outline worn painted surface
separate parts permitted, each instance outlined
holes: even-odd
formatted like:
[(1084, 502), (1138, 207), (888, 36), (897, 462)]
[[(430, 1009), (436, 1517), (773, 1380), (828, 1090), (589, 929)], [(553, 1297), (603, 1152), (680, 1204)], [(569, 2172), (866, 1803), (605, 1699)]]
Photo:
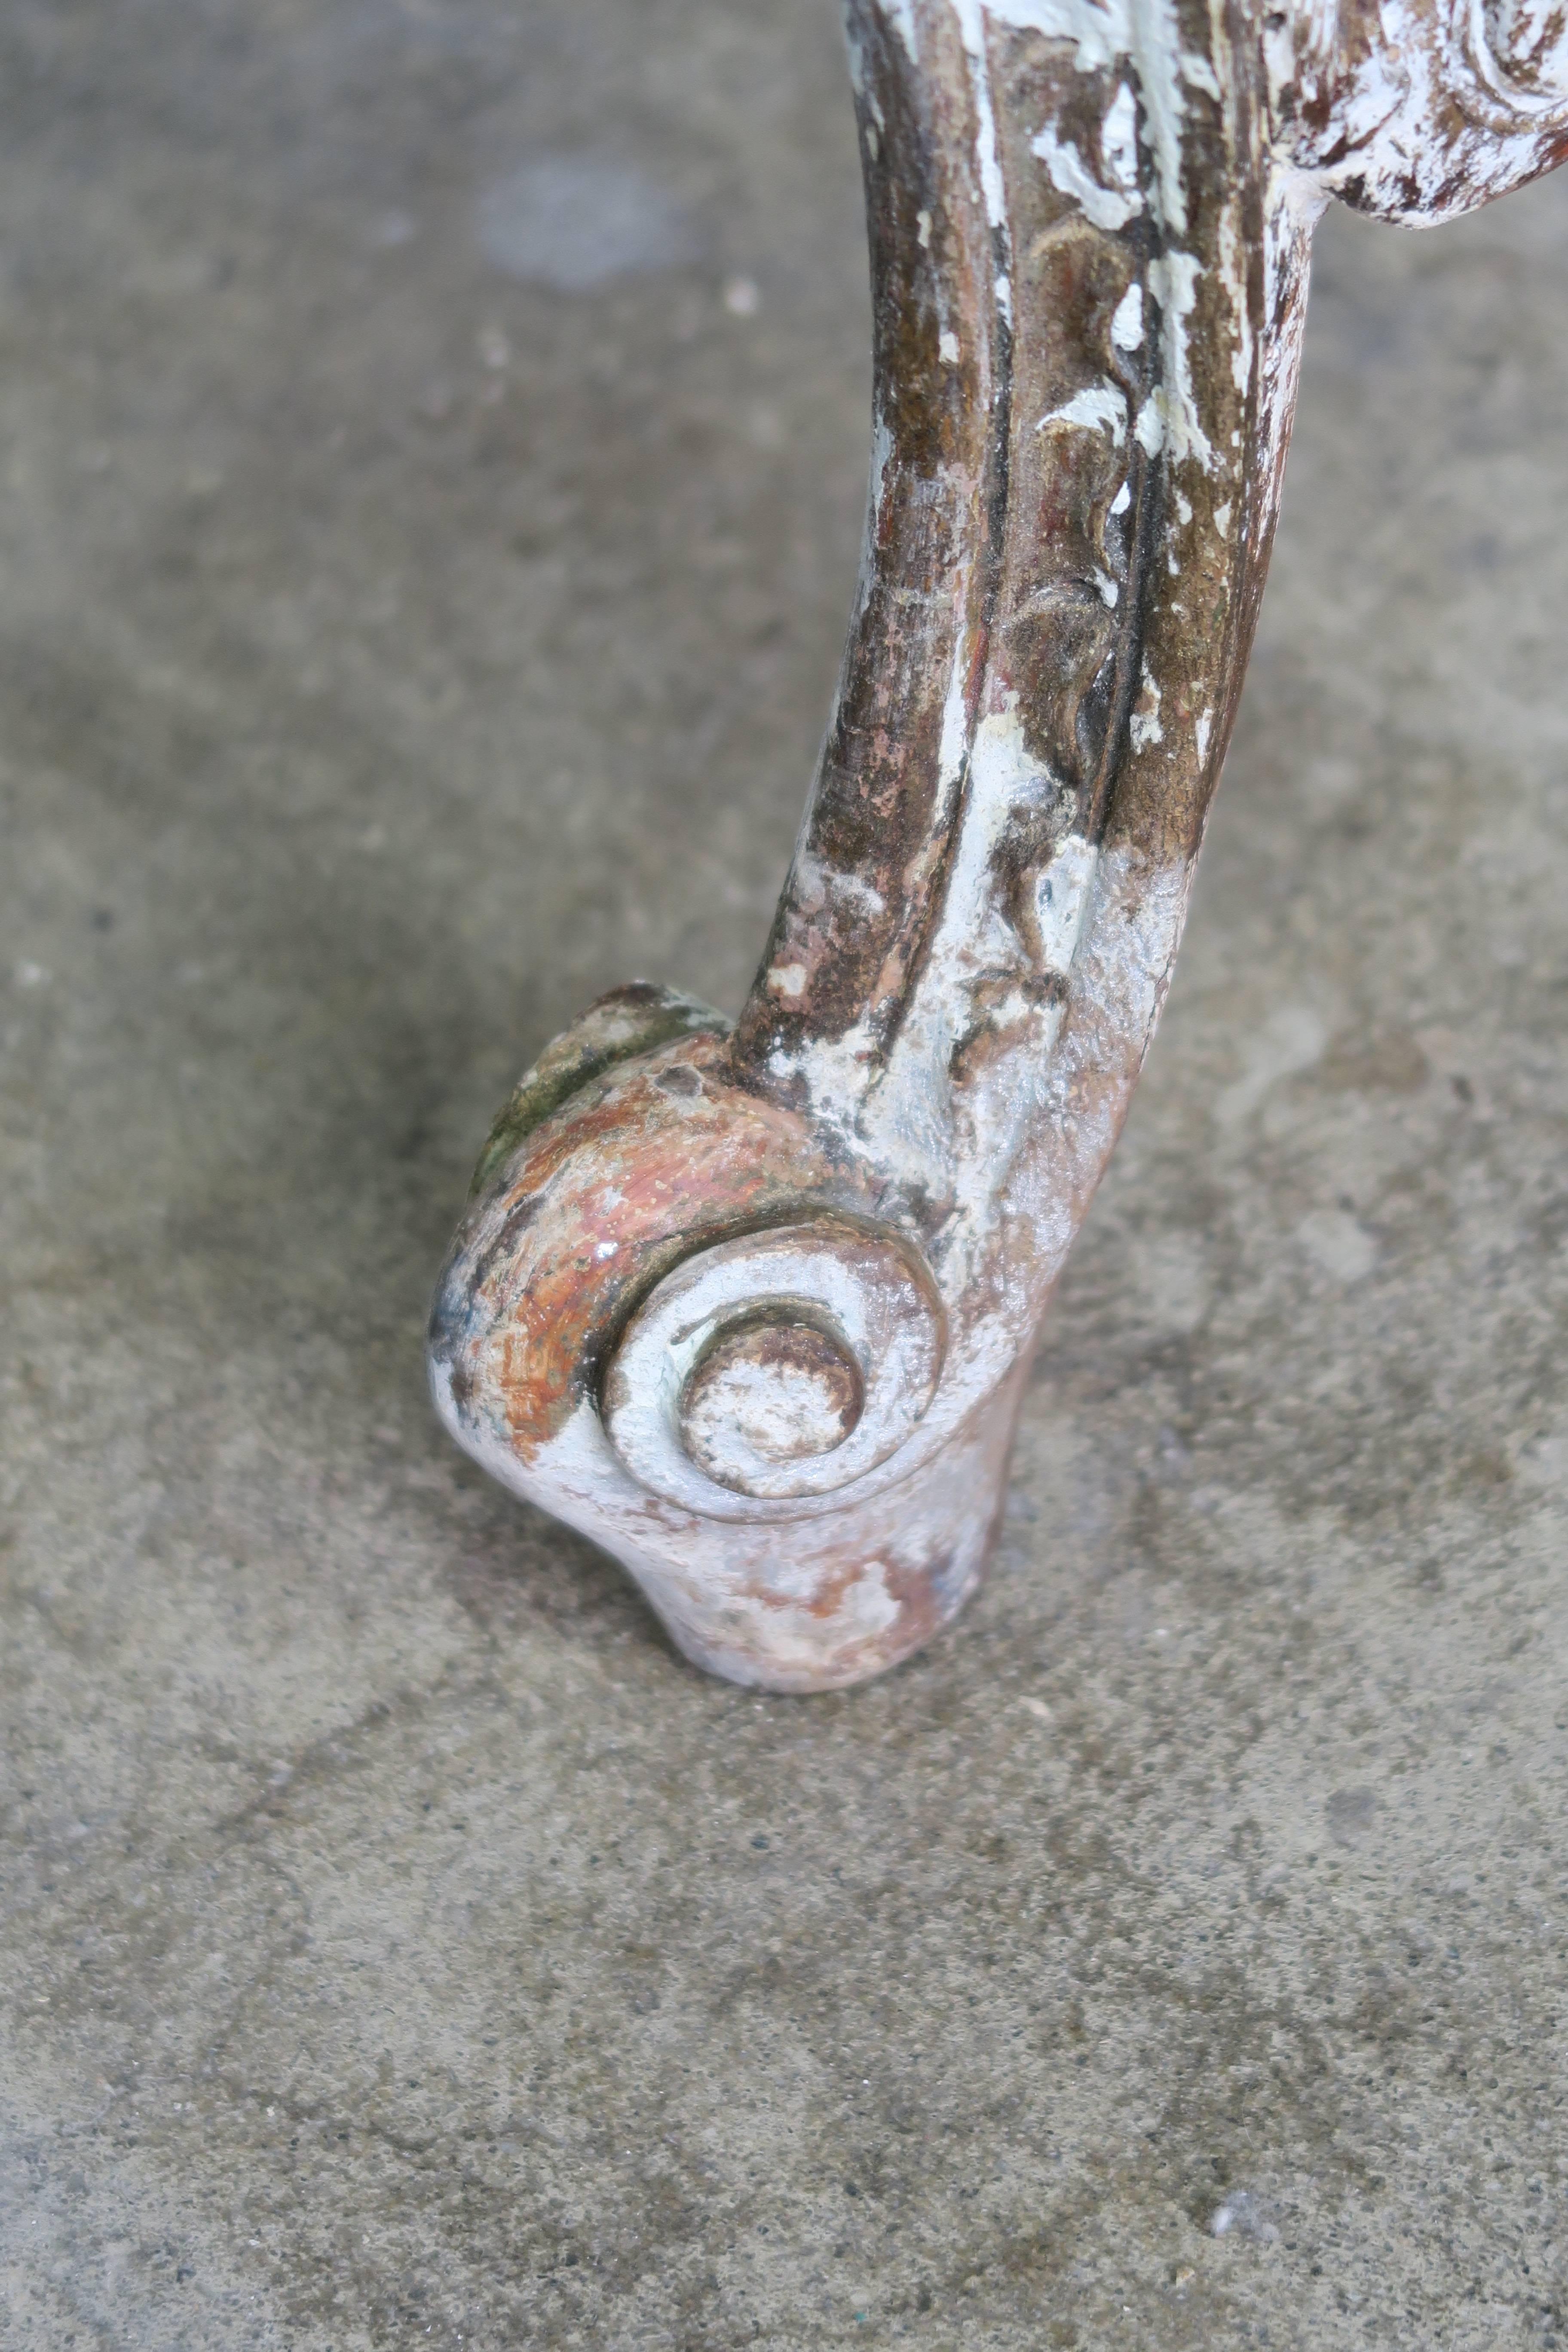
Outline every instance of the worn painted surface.
[(1332, 194), (1395, 221), (1443, 220), (1552, 166), (1568, 149), (1563, 12), (1512, 5), (1270, 13), (1173, 0), (1134, 10), (1113, 0), (851, 0), (847, 25), (870, 227), (877, 383), (865, 552), (837, 699), (797, 851), (754, 987), (731, 1035), (708, 1010), (638, 983), (557, 1042), (497, 1126), (441, 1286), (431, 1333), (434, 1392), (454, 1433), (499, 1478), (604, 1541), (634, 1571), (689, 1654), (739, 1680), (798, 1690), (863, 1679), (926, 1642), (974, 1586), (990, 1537), (1018, 1385), (1054, 1285), (1116, 1139), (1168, 986), (1206, 812), (1227, 747), (1274, 529), (1296, 390), (1311, 226)]
[[(1568, 173), (1419, 236), (1331, 205), (1316, 236), (1301, 401), (1259, 635), (1155, 1048), (1045, 1324), (987, 1580), (948, 1635), (880, 1681), (802, 1703), (687, 1668), (610, 1555), (495, 1486), (427, 1412), (419, 1359), (432, 1280), (493, 1111), (542, 1044), (612, 983), (646, 971), (739, 1009), (785, 870), (848, 611), (865, 485), (869, 341), (852, 105), (831, 0), (77, 0), (6, 9), (0, 164), (8, 256), (0, 619), (3, 1359), (0, 1362), (0, 2342), (15, 2352), (1534, 2352), (1568, 2325), (1564, 1838), (1568, 1810)], [(503, 277), (477, 240), (478, 197), (578, 137), (683, 198), (707, 241), (698, 259), (577, 294)]]

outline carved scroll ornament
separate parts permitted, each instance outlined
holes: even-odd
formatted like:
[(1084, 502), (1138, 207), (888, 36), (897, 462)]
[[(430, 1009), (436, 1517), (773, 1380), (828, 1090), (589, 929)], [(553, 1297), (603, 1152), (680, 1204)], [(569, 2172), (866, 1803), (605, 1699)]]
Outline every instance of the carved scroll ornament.
[(847, 18), (872, 246), (876, 385), (872, 474), (863, 566), (837, 700), (798, 846), (756, 982), (738, 1021), (644, 982), (612, 992), (550, 1046), (500, 1116), (439, 1286), (429, 1341), (435, 1398), (458, 1441), (507, 1486), (595, 1538), (625, 1563), (688, 1655), (736, 1681), (805, 1692), (871, 1676), (925, 1643), (975, 1589), (990, 1546), (1021, 1389), (1050, 1294), (1116, 1139), (1169, 982), (1206, 811), (1226, 748), (1265, 574), (1297, 384), (1311, 228), (1330, 196), (1409, 225), (1454, 217), (1568, 156), (1568, 0), (849, 0)]

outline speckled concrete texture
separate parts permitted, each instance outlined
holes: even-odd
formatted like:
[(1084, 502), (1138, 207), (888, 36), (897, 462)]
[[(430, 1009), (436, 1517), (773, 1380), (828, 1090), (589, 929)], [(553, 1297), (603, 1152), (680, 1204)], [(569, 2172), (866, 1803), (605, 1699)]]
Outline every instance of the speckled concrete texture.
[(864, 271), (847, 88), (828, 0), (12, 0), (0, 21), (0, 673), (3, 1384), (0, 2340), (8, 2347), (1525, 2347), (1568, 2336), (1564, 1918), (1568, 1916), (1568, 177), (1421, 239), (1333, 216), (1321, 233), (1300, 432), (1261, 640), (1169, 1011), (1123, 1146), (1064, 1285), (1026, 1410), (1003, 1557), (958, 1633), (880, 1685), (817, 1702), (746, 1696), (686, 1669), (607, 1563), (485, 1485), (433, 1426), (418, 1360), (425, 1298), (490, 1110), (541, 1041), (601, 988), (640, 971), (737, 1003), (763, 939), (829, 693), (860, 527), (868, 386)]

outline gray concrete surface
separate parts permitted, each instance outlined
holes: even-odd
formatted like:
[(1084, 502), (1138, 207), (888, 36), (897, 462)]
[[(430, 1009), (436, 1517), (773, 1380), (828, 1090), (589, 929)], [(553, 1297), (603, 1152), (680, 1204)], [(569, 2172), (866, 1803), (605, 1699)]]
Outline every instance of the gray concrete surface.
[(1027, 1410), (1005, 1555), (958, 1634), (878, 1688), (816, 1703), (758, 1699), (698, 1679), (605, 1561), (490, 1490), (438, 1437), (417, 1354), (426, 1294), (490, 1108), (536, 1045), (601, 987), (639, 971), (738, 1000), (792, 839), (849, 595), (866, 452), (865, 293), (848, 102), (828, 0), (12, 0), (0, 24), (0, 777), (3, 781), (3, 1955), (0, 1969), (0, 2342), (19, 2347), (1524, 2347), (1563, 2340), (1568, 1195), (1567, 178), (1423, 240), (1335, 217), (1322, 233), (1302, 418), (1262, 637), (1175, 991), (1129, 1133), (1067, 1281)]

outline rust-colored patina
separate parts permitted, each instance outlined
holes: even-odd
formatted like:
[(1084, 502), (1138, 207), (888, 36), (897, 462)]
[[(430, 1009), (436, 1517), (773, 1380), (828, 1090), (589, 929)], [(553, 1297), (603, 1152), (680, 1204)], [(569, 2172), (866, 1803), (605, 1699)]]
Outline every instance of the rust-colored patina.
[(925, 1643), (973, 1591), (991, 1545), (1017, 1402), (1042, 1315), (1118, 1133), (1168, 984), (1205, 815), (1227, 745), (1264, 581), (1294, 402), (1312, 226), (1331, 195), (1403, 222), (1444, 219), (1549, 169), (1568, 152), (1568, 42), (1563, 6), (1489, 0), (1349, 0), (1343, 8), (1178, 0), (849, 0), (848, 42), (868, 201), (877, 400), (865, 555), (837, 698), (804, 829), (755, 984), (737, 1023), (648, 982), (614, 992), (550, 1046), (497, 1121), (436, 1301), (430, 1359), (437, 1405), (459, 1441), (507, 1484), (588, 1531), (625, 1561), (689, 1656), (736, 1680), (801, 1692), (861, 1680)]

